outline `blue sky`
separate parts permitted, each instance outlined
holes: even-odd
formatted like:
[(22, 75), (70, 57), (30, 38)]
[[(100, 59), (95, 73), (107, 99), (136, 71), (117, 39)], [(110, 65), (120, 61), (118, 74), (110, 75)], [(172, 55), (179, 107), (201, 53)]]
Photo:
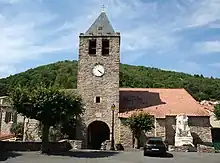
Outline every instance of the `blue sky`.
[(121, 32), (121, 62), (128, 64), (155, 67), (163, 69), (189, 73), (194, 74), (201, 74), (208, 76), (220, 77), (220, 0), (0, 0), (0, 77), (5, 77), (37, 66), (64, 60), (74, 60), (78, 59), (78, 34), (86, 31), (100, 13), (102, 5), (105, 5), (107, 14), (115, 30)]

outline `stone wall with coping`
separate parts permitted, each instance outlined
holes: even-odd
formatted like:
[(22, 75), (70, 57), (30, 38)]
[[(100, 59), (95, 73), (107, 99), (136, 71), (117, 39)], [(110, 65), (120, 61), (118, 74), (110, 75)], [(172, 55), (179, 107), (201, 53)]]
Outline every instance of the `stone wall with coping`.
[[(40, 151), (41, 149), (41, 142), (17, 142), (1, 141), (0, 144), (0, 148), (1, 152), (4, 151)], [(49, 146), (50, 152), (67, 151), (68, 151), (73, 148), (72, 147), (71, 144), (67, 141), (63, 142), (49, 142)]]

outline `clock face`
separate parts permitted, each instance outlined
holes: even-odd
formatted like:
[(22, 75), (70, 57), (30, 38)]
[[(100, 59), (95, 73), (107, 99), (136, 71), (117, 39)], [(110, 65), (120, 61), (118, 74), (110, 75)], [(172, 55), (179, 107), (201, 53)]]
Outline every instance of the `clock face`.
[(93, 74), (98, 77), (100, 77), (104, 75), (105, 71), (104, 67), (101, 65), (96, 65), (93, 69)]

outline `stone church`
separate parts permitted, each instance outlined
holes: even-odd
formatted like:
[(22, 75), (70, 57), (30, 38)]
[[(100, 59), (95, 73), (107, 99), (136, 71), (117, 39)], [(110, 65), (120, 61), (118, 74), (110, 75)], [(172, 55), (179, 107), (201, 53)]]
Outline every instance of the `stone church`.
[(211, 142), (211, 132), (210, 117), (206, 109), (201, 105), (184, 89), (146, 88), (119, 88), (119, 81), (120, 53), (120, 33), (114, 30), (105, 12), (101, 12), (101, 13), (88, 30), (84, 33), (80, 33), (79, 40), (79, 54), (78, 63), (77, 86), (77, 90), (67, 90), (70, 91), (77, 91), (82, 97), (85, 104), (85, 113), (80, 119), (82, 123), (76, 129), (76, 140), (82, 140), (84, 148), (90, 148), (99, 149), (103, 141), (114, 138), (115, 144), (120, 143), (126, 148), (132, 147), (133, 143), (133, 138), (132, 133), (128, 127), (123, 124), (123, 120), (127, 118), (133, 113), (138, 111), (147, 112), (155, 117), (155, 129), (143, 135), (143, 144), (145, 136), (159, 136), (172, 145), (174, 144), (175, 129), (176, 121), (176, 116), (180, 114), (184, 114), (188, 116), (188, 121), (194, 142), (203, 143)]
[[(189, 117), (189, 121), (194, 137), (202, 142), (211, 142), (211, 132), (208, 112), (193, 99), (185, 89), (158, 89), (136, 88), (119, 88), (119, 77), (120, 55), (120, 33), (114, 30), (105, 12), (102, 12), (87, 31), (79, 35), (79, 54), (78, 65), (77, 88), (77, 92), (82, 95), (83, 100), (86, 105), (86, 109), (85, 114), (82, 118), (83, 125), (77, 130), (77, 139), (83, 140), (86, 147), (99, 148), (101, 143), (112, 138), (111, 134), (114, 134), (115, 144), (120, 143), (125, 147), (131, 147), (133, 142), (132, 134), (128, 127), (123, 125), (123, 119), (128, 117), (135, 111), (141, 111), (148, 112), (155, 116), (155, 130), (145, 134), (149, 136), (161, 136), (170, 144), (174, 144), (175, 126), (175, 116), (181, 114), (185, 114)], [(112, 132), (112, 105), (115, 105), (114, 118), (114, 132)]]

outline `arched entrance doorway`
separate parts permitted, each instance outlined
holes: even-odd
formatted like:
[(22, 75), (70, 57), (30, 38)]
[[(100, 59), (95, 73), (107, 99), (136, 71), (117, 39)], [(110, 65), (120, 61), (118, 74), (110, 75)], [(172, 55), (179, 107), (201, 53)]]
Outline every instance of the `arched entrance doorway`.
[(105, 141), (105, 140), (109, 140), (110, 136), (110, 130), (108, 126), (105, 122), (99, 121), (95, 121), (91, 123), (88, 127), (88, 148), (93, 149), (100, 149), (101, 147), (101, 143)]

